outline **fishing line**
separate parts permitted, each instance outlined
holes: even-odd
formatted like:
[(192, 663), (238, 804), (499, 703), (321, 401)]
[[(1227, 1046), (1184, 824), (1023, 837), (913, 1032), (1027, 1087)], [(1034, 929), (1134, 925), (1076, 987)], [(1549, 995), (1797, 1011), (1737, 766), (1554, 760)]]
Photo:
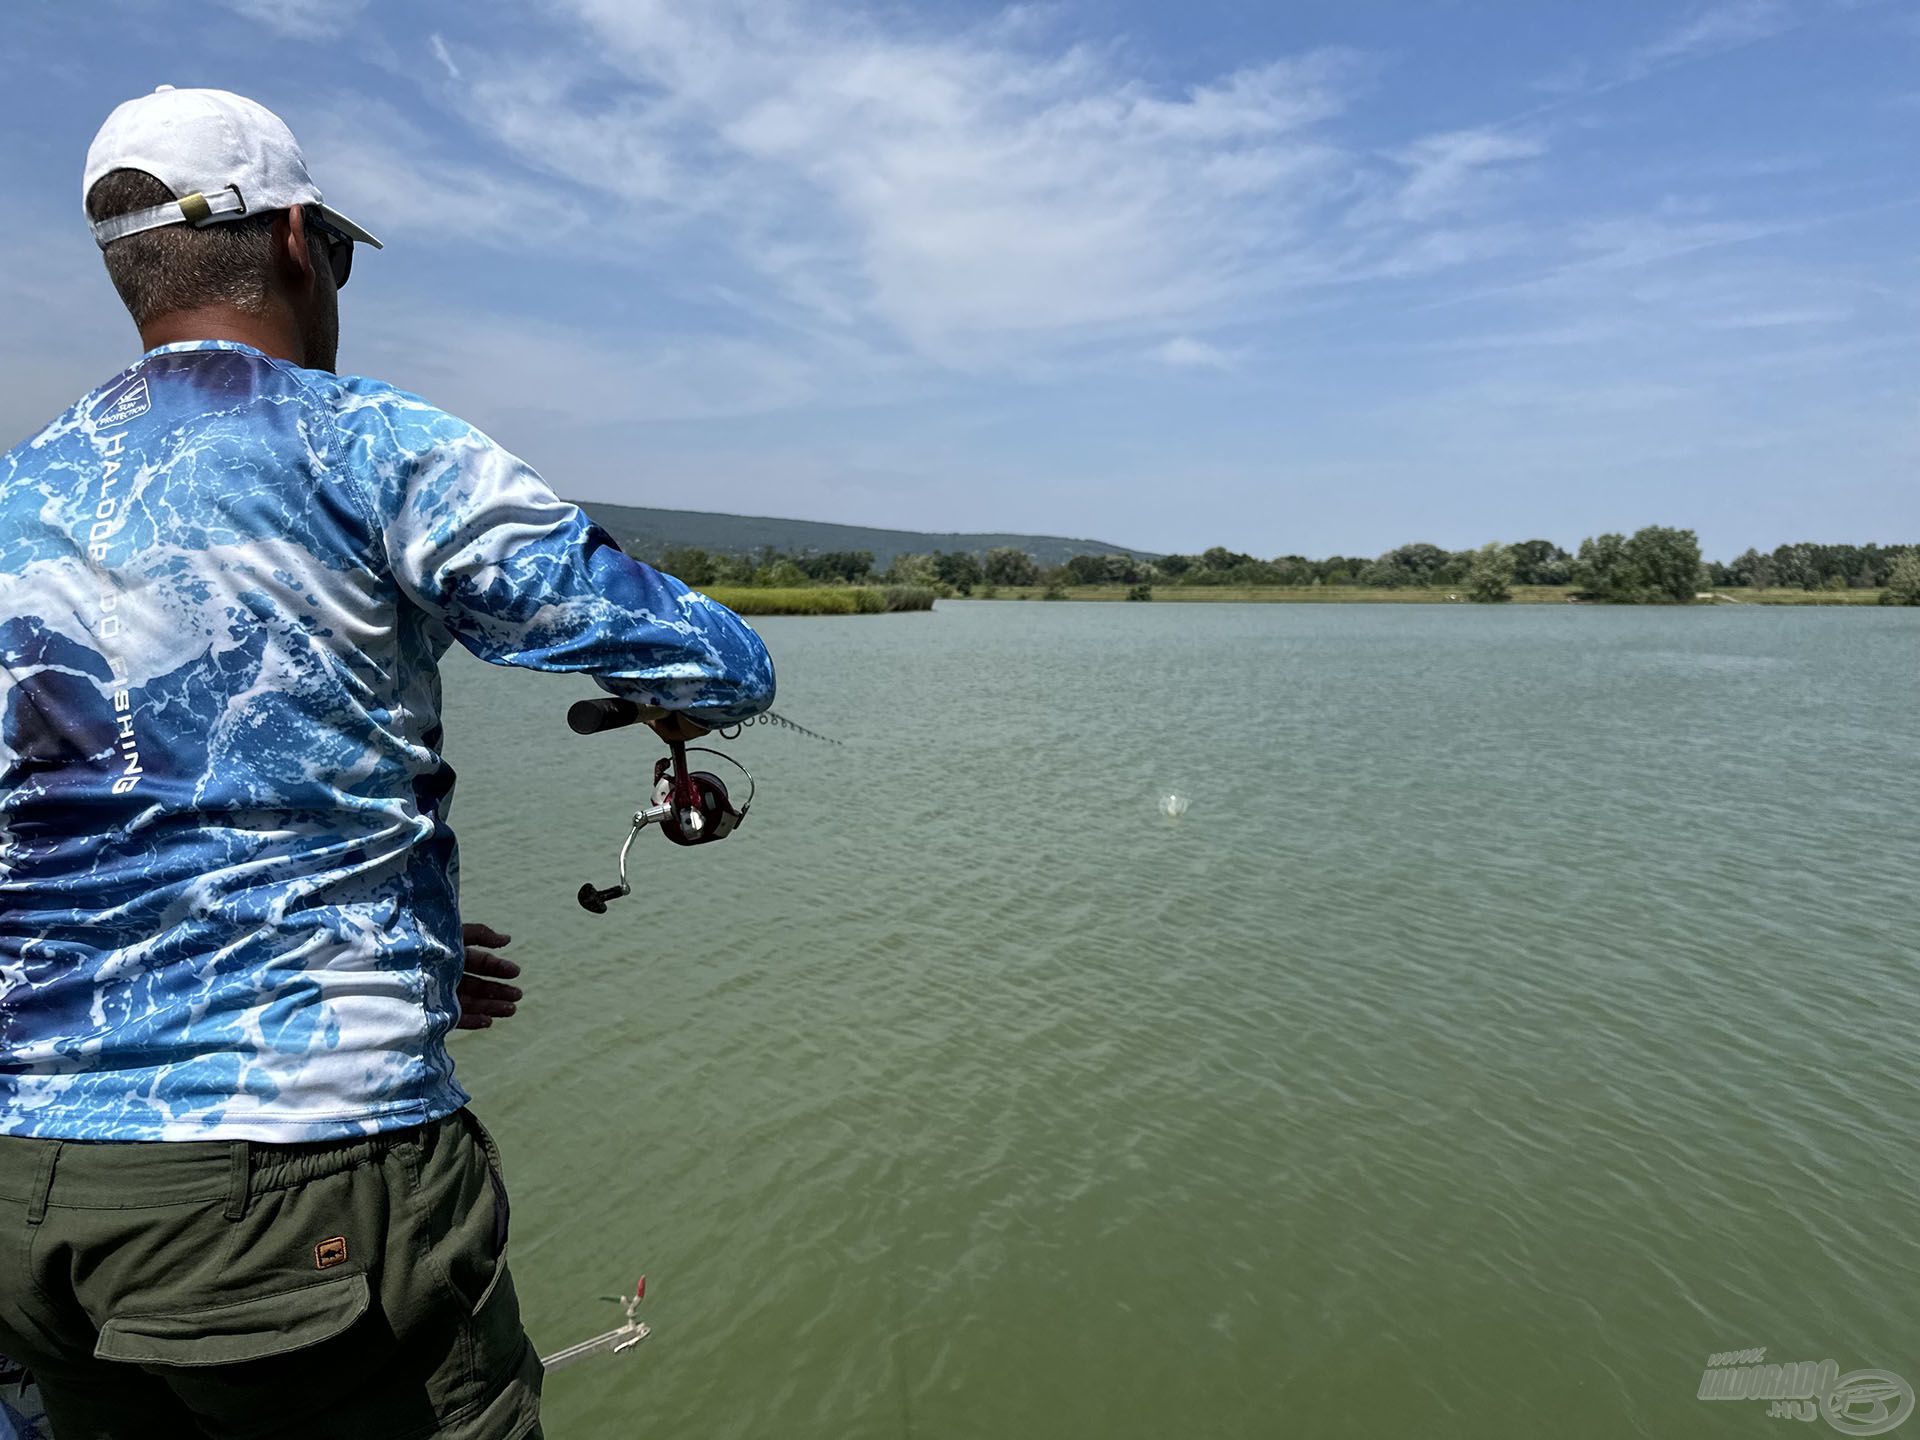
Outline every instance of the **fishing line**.
[(842, 746), (844, 742), (819, 734), (772, 711), (766, 711), (744, 722), (715, 732), (725, 739), (734, 739), (747, 728), (756, 725), (770, 725), (787, 729), (826, 744)]

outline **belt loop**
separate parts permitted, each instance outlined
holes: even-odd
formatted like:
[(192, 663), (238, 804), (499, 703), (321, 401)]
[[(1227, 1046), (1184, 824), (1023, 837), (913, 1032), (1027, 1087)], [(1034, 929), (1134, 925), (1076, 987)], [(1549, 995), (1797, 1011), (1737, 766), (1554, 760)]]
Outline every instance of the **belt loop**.
[(41, 1154), (28, 1200), (26, 1219), (28, 1224), (37, 1226), (43, 1221), (46, 1213), (58, 1157), (64, 1142), (54, 1140), (47, 1142)]
[(230, 1178), (229, 1193), (224, 1214), (228, 1220), (237, 1221), (244, 1218), (248, 1207), (251, 1160), (249, 1141), (243, 1139), (232, 1142), (230, 1154)]

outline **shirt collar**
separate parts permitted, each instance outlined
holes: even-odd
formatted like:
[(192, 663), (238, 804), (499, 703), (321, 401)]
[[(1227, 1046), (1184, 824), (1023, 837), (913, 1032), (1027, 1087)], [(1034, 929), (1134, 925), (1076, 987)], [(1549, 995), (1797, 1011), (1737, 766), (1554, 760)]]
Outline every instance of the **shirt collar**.
[(217, 350), (242, 352), (267, 358), (264, 352), (253, 346), (237, 341), (221, 339), (205, 339), (170, 343), (149, 349), (143, 359), (165, 354)]

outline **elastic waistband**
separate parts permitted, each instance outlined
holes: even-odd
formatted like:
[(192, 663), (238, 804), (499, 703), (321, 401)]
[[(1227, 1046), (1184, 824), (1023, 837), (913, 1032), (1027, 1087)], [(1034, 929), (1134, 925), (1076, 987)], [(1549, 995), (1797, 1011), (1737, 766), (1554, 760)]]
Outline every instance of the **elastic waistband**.
[(132, 1209), (227, 1200), (230, 1210), (244, 1207), (242, 1199), (303, 1184), (379, 1160), (401, 1148), (431, 1145), (443, 1126), (462, 1123), (458, 1113), (427, 1125), (345, 1140), (286, 1145), (244, 1141), (82, 1141), (0, 1136), (0, 1199), (24, 1201), (41, 1215), (48, 1208)]

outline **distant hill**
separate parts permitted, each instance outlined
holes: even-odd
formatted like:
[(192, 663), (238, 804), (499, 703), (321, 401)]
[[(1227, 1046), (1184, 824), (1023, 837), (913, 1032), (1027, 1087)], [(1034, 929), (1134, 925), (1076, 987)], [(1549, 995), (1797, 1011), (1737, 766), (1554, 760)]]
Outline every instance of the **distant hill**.
[(1097, 540), (1015, 534), (939, 533), (893, 530), (802, 520), (665, 509), (579, 501), (580, 506), (630, 552), (644, 559), (670, 546), (698, 547), (714, 553), (752, 554), (769, 545), (779, 552), (796, 554), (871, 550), (876, 568), (884, 571), (898, 554), (960, 551), (981, 555), (995, 547), (1026, 551), (1041, 565), (1054, 566), (1081, 554), (1125, 554), (1141, 559), (1159, 558), (1155, 554)]

